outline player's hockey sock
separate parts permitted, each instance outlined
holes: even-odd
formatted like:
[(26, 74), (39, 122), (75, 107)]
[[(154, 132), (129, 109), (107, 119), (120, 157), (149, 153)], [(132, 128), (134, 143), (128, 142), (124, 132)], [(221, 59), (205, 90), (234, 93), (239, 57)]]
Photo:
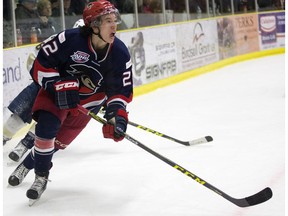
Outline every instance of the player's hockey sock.
[[(24, 166), (29, 169), (34, 169), (34, 163), (35, 165), (34, 156), (34, 150), (31, 150), (29, 154), (26, 157), (23, 162)], [(54, 149), (54, 153), (58, 151), (60, 149)], [(51, 169), (53, 165), (51, 161), (50, 168), (48, 169)]]
[(30, 152), (25, 158), (23, 162), (24, 166), (29, 169), (33, 169), (34, 167), (34, 150), (31, 150)]
[(53, 156), (54, 150), (54, 142), (55, 138), (51, 139), (43, 139), (36, 136), (35, 139), (34, 153), (35, 167), (35, 172), (43, 173), (48, 172), (51, 167), (51, 161)]

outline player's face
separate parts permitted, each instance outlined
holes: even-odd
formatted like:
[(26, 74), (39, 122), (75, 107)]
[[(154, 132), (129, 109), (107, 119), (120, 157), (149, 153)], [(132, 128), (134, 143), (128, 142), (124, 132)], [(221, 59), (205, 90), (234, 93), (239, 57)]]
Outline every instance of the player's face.
[(108, 14), (103, 16), (102, 19), (101, 23), (100, 28), (101, 35), (106, 42), (111, 43), (114, 41), (116, 32), (117, 31), (117, 27), (118, 21), (116, 16), (113, 12), (112, 14)]

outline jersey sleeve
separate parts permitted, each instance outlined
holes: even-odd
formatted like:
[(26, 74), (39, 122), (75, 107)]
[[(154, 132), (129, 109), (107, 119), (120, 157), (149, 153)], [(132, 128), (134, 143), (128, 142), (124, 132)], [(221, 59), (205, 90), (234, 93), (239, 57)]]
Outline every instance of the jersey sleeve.
[(126, 109), (127, 104), (131, 102), (133, 97), (133, 89), (132, 68), (132, 64), (131, 60), (130, 55), (126, 46), (120, 41), (121, 43), (116, 45), (116, 47), (112, 47), (112, 63), (111, 61), (112, 66), (106, 78), (106, 87), (107, 103), (107, 107), (113, 107), (114, 110), (122, 109)]
[(55, 37), (43, 45), (38, 54), (30, 71), (30, 73), (34, 81), (45, 88), (45, 83), (50, 80), (54, 80), (56, 78), (60, 76), (60, 74), (58, 70), (58, 67), (65, 58), (65, 54), (69, 43), (66, 39), (65, 31), (63, 31)]

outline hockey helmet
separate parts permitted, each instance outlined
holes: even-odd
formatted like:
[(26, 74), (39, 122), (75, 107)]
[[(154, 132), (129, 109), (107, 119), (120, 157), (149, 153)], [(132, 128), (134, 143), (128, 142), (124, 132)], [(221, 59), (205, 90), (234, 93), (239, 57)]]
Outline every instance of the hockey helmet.
[(89, 27), (96, 26), (100, 26), (101, 22), (100, 17), (107, 14), (115, 13), (117, 20), (117, 24), (119, 24), (121, 23), (121, 19), (120, 14), (118, 10), (113, 4), (106, 0), (99, 0), (97, 1), (96, 1), (88, 3), (83, 12), (83, 18), (85, 25), (85, 26)]

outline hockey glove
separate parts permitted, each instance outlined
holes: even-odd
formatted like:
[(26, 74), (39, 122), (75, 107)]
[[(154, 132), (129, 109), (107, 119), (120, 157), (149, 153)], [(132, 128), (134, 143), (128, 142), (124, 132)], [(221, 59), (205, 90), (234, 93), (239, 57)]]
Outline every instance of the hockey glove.
[(66, 78), (61, 78), (53, 83), (53, 90), (55, 102), (56, 106), (60, 109), (69, 109), (72, 115), (77, 115), (78, 113), (77, 105), (80, 103), (79, 92), (78, 93), (79, 87), (79, 83), (77, 79), (73, 77), (68, 77)]
[(124, 133), (126, 132), (128, 120), (128, 115), (126, 111), (122, 109), (119, 109), (113, 117), (111, 115), (109, 116), (106, 115), (105, 117), (107, 120), (107, 124), (103, 125), (102, 130), (104, 138), (110, 138), (114, 140), (116, 142), (123, 140), (125, 135)]

